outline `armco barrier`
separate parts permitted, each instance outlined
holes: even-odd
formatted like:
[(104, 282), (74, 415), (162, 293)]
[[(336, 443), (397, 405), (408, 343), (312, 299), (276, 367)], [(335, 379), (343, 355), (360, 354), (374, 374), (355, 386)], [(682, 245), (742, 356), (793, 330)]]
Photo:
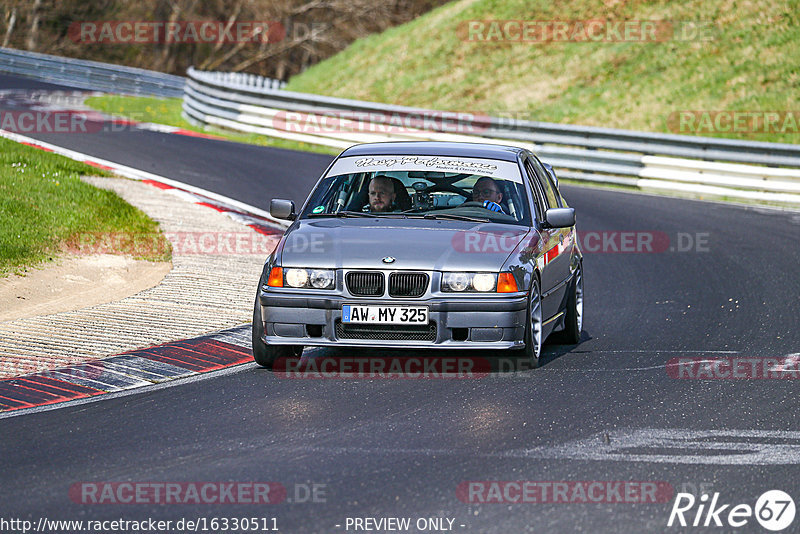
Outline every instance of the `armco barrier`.
[(205, 72), (189, 68), (188, 79), (146, 70), (9, 49), (0, 47), (0, 71), (92, 90), (163, 96), (183, 96), (184, 117), (197, 124), (215, 126), (323, 145), (340, 149), (362, 142), (394, 140), (432, 140), (477, 141), (500, 144), (511, 142), (530, 148), (559, 170), (559, 176), (568, 179), (779, 202), (800, 203), (800, 145), (757, 142), (557, 124), (487, 116), (459, 117), (468, 127), (453, 134), (436, 121), (424, 129), (404, 128), (402, 132), (360, 131), (304, 132), (287, 120), (287, 111), (322, 118), (332, 113), (348, 112), (364, 114), (377, 124), (388, 124), (395, 116), (440, 116), (445, 112), (284, 91), (284, 82), (245, 73)]
[(326, 117), (344, 112), (358, 114), (376, 125), (390, 125), (393, 117), (430, 116), (444, 112), (285, 91), (277, 88), (272, 80), (261, 80), (251, 75), (237, 79), (229, 73), (199, 71), (189, 68), (183, 103), (184, 116), (196, 124), (217, 126), (328, 146), (341, 149), (356, 143), (391, 140), (424, 140), (480, 141), (499, 144), (507, 142), (532, 148), (544, 159), (558, 169), (560, 177), (577, 180), (619, 184), (643, 188), (693, 192), (712, 195), (800, 204), (800, 145), (757, 142), (544, 123), (497, 117), (468, 116), (455, 119), (467, 121), (460, 133), (450, 133), (435, 120), (425, 129), (404, 128), (400, 131), (386, 133), (377, 127), (366, 131), (320, 128), (312, 132), (303, 131), (302, 125), (287, 119), (294, 112), (308, 122), (324, 123)]
[(91, 61), (80, 60), (6, 48), (0, 48), (0, 72), (22, 76), (82, 89), (103, 91), (136, 95), (150, 95), (164, 97), (181, 97), (186, 80), (182, 77), (141, 69)]

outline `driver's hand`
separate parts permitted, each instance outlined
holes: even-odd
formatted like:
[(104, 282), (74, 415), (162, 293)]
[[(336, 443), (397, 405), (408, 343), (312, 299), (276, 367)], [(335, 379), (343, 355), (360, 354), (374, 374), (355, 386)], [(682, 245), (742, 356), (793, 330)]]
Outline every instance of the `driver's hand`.
[(489, 200), (487, 200), (483, 202), (483, 207), (492, 211), (497, 212), (503, 213), (502, 207), (499, 204)]

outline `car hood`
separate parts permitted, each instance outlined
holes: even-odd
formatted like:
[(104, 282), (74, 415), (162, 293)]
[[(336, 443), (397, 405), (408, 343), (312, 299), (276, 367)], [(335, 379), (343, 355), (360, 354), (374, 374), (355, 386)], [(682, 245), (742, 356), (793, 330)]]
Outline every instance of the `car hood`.
[[(319, 268), (425, 270), (456, 271), (499, 271), (509, 255), (530, 230), (528, 227), (493, 223), (473, 223), (457, 221), (377, 218), (373, 219), (327, 219), (297, 221), (283, 239), (280, 262), (285, 267), (315, 267)], [(395, 262), (385, 263), (383, 258), (393, 257)]]

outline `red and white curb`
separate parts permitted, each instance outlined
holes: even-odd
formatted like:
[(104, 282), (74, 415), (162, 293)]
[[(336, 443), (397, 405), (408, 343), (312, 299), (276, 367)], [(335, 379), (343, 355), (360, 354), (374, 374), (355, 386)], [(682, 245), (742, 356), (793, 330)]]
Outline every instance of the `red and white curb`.
[(250, 325), (246, 325), (200, 337), (166, 343), (161, 345), (131, 351), (105, 358), (13, 378), (0, 380), (0, 416), (19, 410), (43, 407), (60, 403), (96, 397), (102, 395), (147, 386), (227, 368), (253, 361), (250, 343)]
[[(114, 393), (223, 369), (253, 361), (250, 346), (250, 324), (238, 328), (187, 340), (177, 341), (52, 370), (0, 380), (0, 417), (22, 410), (37, 408)], [(272, 235), (281, 234), (287, 223), (273, 218), (265, 211), (230, 198), (161, 176), (44, 142), (19, 134), (0, 129), (0, 136), (45, 151), (50, 152), (166, 190), (186, 200), (218, 211), (262, 234)]]
[[(221, 140), (228, 141), (226, 138), (216, 135), (197, 132), (177, 127), (155, 123), (124, 120), (126, 124), (129, 124), (139, 129), (163, 133), (173, 134), (216, 140)], [(114, 119), (115, 123), (121, 124), (122, 119)]]

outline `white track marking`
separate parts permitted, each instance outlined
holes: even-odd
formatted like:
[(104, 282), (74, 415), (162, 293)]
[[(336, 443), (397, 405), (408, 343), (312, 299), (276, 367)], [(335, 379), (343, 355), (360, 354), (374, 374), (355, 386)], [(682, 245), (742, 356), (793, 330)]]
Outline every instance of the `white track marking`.
[[(800, 465), (800, 431), (736, 430), (703, 430), (644, 428), (640, 429), (612, 430), (556, 445), (485, 453), (470, 450), (419, 448), (345, 447), (294, 446), (295, 451), (333, 454), (364, 455), (455, 456), (470, 455), (494, 460), (511, 459), (529, 459), (637, 462), (710, 465)], [(627, 452), (626, 449), (637, 449), (637, 452)]]

